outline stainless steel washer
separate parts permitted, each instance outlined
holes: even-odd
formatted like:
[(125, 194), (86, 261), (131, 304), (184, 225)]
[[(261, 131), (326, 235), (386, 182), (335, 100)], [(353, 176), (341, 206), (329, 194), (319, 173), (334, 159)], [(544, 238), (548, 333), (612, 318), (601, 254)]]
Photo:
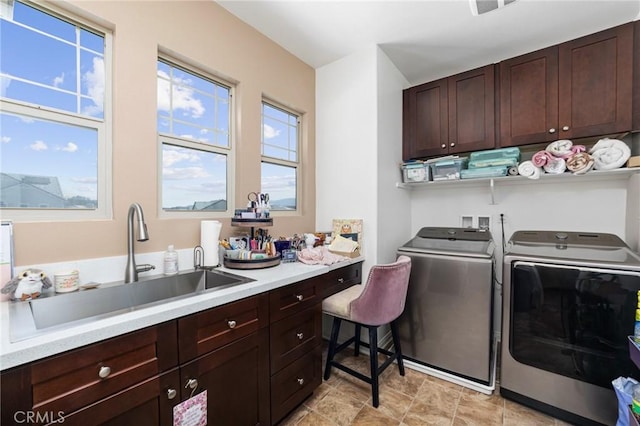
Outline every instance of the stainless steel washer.
[(396, 252), (412, 258), (412, 268), (405, 309), (398, 322), (403, 355), (410, 360), (426, 366), (470, 381), (492, 386), (492, 362), (493, 356), (492, 333), (493, 305), (493, 256), (494, 246), (490, 232), (467, 228), (452, 228), (424, 227), (415, 236)]
[(614, 235), (601, 233), (541, 231), (519, 231), (514, 233), (508, 244), (504, 259), (503, 316), (500, 374), (500, 392), (504, 396), (575, 424), (615, 424), (617, 416), (617, 399), (610, 383), (617, 377), (638, 377), (638, 371), (630, 361), (627, 336), (633, 334), (637, 294), (640, 289), (640, 257), (632, 252), (621, 239)]

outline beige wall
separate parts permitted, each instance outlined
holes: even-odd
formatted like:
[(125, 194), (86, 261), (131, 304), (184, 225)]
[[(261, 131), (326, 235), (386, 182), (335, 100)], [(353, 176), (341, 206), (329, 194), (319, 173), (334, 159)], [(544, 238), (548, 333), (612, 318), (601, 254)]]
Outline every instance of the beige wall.
[[(270, 230), (274, 236), (315, 231), (315, 71), (310, 67), (232, 15), (211, 0), (199, 1), (86, 1), (56, 2), (57, 6), (69, 8), (110, 28), (114, 33), (113, 90), (113, 214), (112, 220), (80, 222), (14, 223), (16, 265), (23, 265), (122, 255), (126, 254), (127, 212), (130, 203), (136, 201), (143, 205), (150, 236), (149, 242), (136, 243), (136, 252), (155, 252), (165, 250), (168, 244), (174, 244), (178, 249), (191, 248), (200, 243), (200, 219), (159, 219), (157, 210), (158, 180), (157, 170), (158, 152), (156, 129), (156, 65), (158, 49), (178, 53), (180, 57), (219, 75), (237, 82), (235, 104), (237, 124), (235, 131), (236, 154), (235, 185), (231, 190), (236, 208), (246, 207), (246, 193), (260, 190), (260, 160), (261, 102), (263, 95), (303, 113), (303, 140), (301, 150), (301, 166), (304, 172), (300, 180), (300, 215), (285, 217), (274, 215), (274, 225)], [(241, 230), (230, 227), (230, 218), (211, 218), (223, 221), (222, 237), (227, 237)]]

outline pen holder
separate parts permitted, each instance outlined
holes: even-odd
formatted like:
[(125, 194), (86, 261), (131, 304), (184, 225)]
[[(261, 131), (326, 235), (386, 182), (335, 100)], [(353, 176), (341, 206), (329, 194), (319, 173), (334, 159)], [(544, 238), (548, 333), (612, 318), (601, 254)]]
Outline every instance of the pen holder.
[(286, 250), (290, 249), (291, 243), (289, 240), (276, 240), (278, 241), (274, 241), (274, 244), (277, 252), (281, 253), (281, 257), (284, 258), (283, 254), (285, 250)]

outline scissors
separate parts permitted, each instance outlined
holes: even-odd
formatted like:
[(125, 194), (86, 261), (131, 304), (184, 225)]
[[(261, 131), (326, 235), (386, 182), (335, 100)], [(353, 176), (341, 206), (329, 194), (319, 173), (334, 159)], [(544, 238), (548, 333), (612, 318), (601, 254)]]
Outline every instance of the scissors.
[(267, 193), (260, 193), (259, 195), (260, 203), (262, 206), (266, 206), (266, 205), (269, 201), (269, 194)]

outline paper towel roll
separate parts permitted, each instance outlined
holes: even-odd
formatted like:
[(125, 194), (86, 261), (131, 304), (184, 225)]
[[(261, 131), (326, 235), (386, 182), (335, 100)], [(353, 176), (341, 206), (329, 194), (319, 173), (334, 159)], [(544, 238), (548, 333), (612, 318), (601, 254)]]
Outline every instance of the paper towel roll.
[(219, 238), (222, 225), (221, 222), (214, 220), (203, 220), (201, 223), (201, 232), (200, 245), (202, 246), (204, 253), (204, 266), (218, 266), (219, 262), (219, 248), (218, 250), (219, 242)]

